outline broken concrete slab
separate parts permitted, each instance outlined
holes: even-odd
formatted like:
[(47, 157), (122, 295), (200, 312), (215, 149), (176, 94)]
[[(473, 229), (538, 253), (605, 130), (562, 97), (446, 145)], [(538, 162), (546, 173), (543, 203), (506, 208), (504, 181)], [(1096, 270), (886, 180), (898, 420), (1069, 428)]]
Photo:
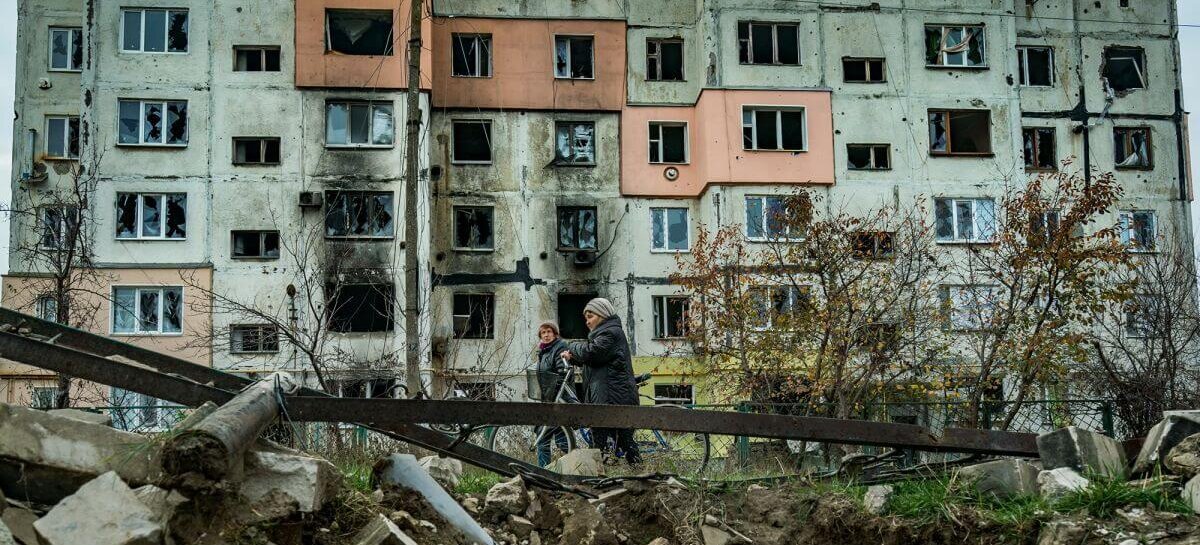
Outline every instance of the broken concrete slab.
[(1163, 419), (1156, 424), (1148, 431), (1137, 456), (1134, 461), (1131, 470), (1132, 475), (1143, 475), (1152, 472), (1158, 465), (1162, 463), (1170, 451), (1187, 437), (1200, 433), (1200, 411), (1166, 411)]
[(163, 532), (154, 512), (145, 506), (115, 472), (108, 472), (86, 483), (74, 494), (64, 499), (33, 525), (43, 545), (76, 545), (83, 543), (102, 545), (158, 545), (162, 542)]
[(357, 545), (418, 545), (413, 539), (406, 534), (394, 523), (382, 514), (377, 514), (355, 537), (353, 543)]
[(875, 515), (879, 515), (885, 512), (887, 502), (894, 490), (894, 486), (885, 484), (883, 485), (873, 485), (869, 487), (864, 495), (863, 503), (867, 512)]
[(170, 523), (179, 507), (190, 500), (176, 491), (163, 489), (154, 485), (145, 485), (134, 490), (135, 496), (154, 514), (154, 518), (163, 528), (164, 535), (169, 535)]
[(251, 503), (258, 505), (270, 497), (294, 503), (294, 509), (306, 513), (318, 512), (326, 501), (336, 495), (341, 477), (337, 467), (326, 460), (283, 449), (269, 451), (252, 450), (245, 456), (245, 475), (239, 487), (240, 494)]
[(1049, 470), (1044, 470), (1039, 473), (1037, 480), (1040, 493), (1043, 498), (1050, 499), (1057, 499), (1070, 493), (1080, 491), (1089, 486), (1090, 481), (1071, 468), (1062, 467)]
[(600, 449), (575, 449), (556, 460), (546, 468), (551, 471), (566, 475), (587, 476), (600, 476), (603, 472), (602, 454)]
[(507, 528), (517, 537), (523, 539), (527, 538), (534, 530), (534, 524), (527, 518), (516, 515), (509, 515), (507, 521)]
[(712, 515), (705, 515), (703, 524), (701, 526), (701, 532), (704, 545), (722, 545), (745, 544), (754, 543), (751, 539), (734, 529), (724, 522)]
[(1191, 506), (1194, 512), (1200, 515), (1200, 474), (1191, 478), (1184, 486), (1181, 494), (1183, 500)]
[(1068, 467), (1082, 473), (1096, 473), (1114, 476), (1123, 475), (1125, 468), (1125, 458), (1123, 446), (1115, 440), (1102, 434), (1072, 426), (1039, 435), (1037, 441), (1041, 461), (1045, 470)]
[(618, 540), (615, 531), (609, 523), (594, 506), (581, 498), (569, 498), (561, 504), (566, 511), (563, 522), (560, 544), (579, 545), (618, 545)]
[(1173, 473), (1187, 479), (1200, 473), (1200, 432), (1187, 437), (1169, 450), (1163, 460), (1164, 465)]
[(37, 514), (30, 510), (24, 508), (10, 507), (0, 517), (0, 519), (19, 544), (26, 545), (38, 545), (38, 540), (37, 535), (33, 525), (39, 518)]
[(419, 465), (436, 481), (443, 487), (449, 489), (456, 488), (463, 473), (463, 465), (460, 460), (434, 455), (424, 457), (419, 460)]
[(1034, 495), (1038, 493), (1037, 480), (1039, 469), (1028, 461), (1019, 459), (1002, 459), (969, 466), (959, 469), (957, 473), (958, 478), (974, 484), (981, 492), (994, 494), (999, 497), (1010, 497), (1020, 495)]
[(67, 408), (65, 409), (54, 409), (47, 411), (50, 414), (63, 417), (70, 418), (93, 424), (107, 426), (111, 426), (112, 422), (111, 415), (98, 412), (87, 411), (76, 409)]
[(502, 518), (510, 514), (523, 514), (529, 505), (526, 487), (522, 478), (518, 476), (506, 481), (502, 481), (491, 487), (485, 496), (484, 511)]

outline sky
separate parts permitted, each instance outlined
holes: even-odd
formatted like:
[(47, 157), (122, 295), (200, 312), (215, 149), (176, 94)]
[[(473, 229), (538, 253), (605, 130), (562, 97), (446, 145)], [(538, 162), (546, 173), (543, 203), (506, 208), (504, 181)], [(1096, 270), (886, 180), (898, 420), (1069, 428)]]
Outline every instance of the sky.
[[(13, 134), (12, 128), (17, 14), (17, 0), (0, 0), (0, 203), (10, 202), (12, 157), (11, 149)], [(1200, 176), (1200, 0), (1178, 0), (1178, 15), (1180, 23), (1199, 26), (1181, 28), (1179, 35), (1182, 54), (1184, 105), (1192, 112), (1189, 116), (1189, 125), (1192, 129), (1190, 136), (1192, 155), (1192, 172)], [(0, 217), (0, 274), (8, 272), (8, 217)], [(1197, 203), (1193, 203), (1193, 221), (1197, 223)]]

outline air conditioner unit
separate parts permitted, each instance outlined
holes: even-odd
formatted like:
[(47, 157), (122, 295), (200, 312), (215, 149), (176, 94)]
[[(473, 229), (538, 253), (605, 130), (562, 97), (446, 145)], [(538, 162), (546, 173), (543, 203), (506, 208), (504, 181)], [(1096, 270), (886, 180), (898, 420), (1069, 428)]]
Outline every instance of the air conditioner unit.
[(310, 191), (304, 191), (299, 194), (299, 206), (307, 208), (320, 208), (323, 204), (323, 200), (320, 192)]
[(579, 251), (574, 254), (573, 261), (574, 265), (581, 268), (586, 268), (595, 265), (597, 258), (596, 252), (592, 251)]
[(44, 182), (48, 179), (48, 172), (47, 165), (43, 162), (34, 162), (32, 166), (32, 172), (25, 173), (20, 180), (27, 184), (36, 184)]

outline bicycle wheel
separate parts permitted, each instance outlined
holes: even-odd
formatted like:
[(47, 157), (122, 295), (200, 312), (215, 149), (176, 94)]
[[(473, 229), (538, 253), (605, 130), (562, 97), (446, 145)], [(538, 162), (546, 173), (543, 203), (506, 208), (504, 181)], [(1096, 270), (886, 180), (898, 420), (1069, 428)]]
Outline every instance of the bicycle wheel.
[[(526, 426), (493, 426), (481, 431), (487, 449), (532, 464), (537, 465), (537, 455), (535, 441), (535, 436), (540, 427)], [(558, 427), (555, 434), (547, 433), (551, 438), (551, 461), (555, 460), (570, 451), (579, 448), (580, 440), (576, 431), (565, 427)], [(566, 450), (561, 449), (565, 444)]]
[[(707, 433), (679, 432), (661, 430), (637, 430), (634, 437), (638, 445), (643, 462), (642, 473), (658, 473), (673, 474), (686, 477), (698, 477), (706, 470), (710, 457), (710, 439)], [(675, 405), (657, 405), (667, 410), (687, 410), (686, 407)]]

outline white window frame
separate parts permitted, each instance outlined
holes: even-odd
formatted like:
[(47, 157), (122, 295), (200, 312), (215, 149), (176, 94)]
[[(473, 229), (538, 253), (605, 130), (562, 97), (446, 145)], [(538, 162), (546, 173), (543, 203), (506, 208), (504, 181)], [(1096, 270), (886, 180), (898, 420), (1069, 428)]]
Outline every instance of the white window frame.
[[(48, 66), (47, 70), (51, 72), (82, 72), (82, 66), (76, 67), (71, 67), (76, 37), (80, 40), (83, 40), (82, 27), (49, 26), (47, 57)], [(65, 32), (67, 35), (67, 49), (68, 67), (54, 67), (54, 55), (53, 51), (54, 41), (54, 37), (56, 32)]]
[[(989, 197), (940, 197), (935, 199), (934, 214), (936, 243), (946, 244), (992, 243), (995, 237), (997, 228), (996, 205), (995, 200)], [(936, 231), (937, 221), (937, 201), (949, 201), (952, 234), (950, 239), (939, 238)], [(960, 218), (957, 212), (959, 203), (970, 203), (971, 217), (971, 237), (962, 237), (962, 232), (966, 229), (960, 223)], [(990, 202), (992, 207), (992, 223), (988, 224), (981, 221), (979, 210), (979, 202)], [(982, 236), (985, 232), (987, 236)]]
[[(670, 120), (650, 120), (648, 124), (648, 163), (653, 164), (690, 164), (690, 130), (688, 121)], [(684, 160), (680, 162), (669, 162), (663, 160), (663, 141), (661, 128), (665, 126), (680, 127), (684, 128), (683, 135)], [(657, 147), (659, 161), (649, 160), (649, 149)]]
[(796, 312), (799, 304), (812, 300), (814, 290), (811, 284), (792, 285), (788, 284), (773, 284), (769, 285), (754, 285), (747, 288), (747, 293), (751, 298), (756, 290), (764, 293), (766, 307), (758, 309), (760, 313), (759, 317), (763, 319), (765, 325), (758, 325), (751, 322), (750, 329), (756, 331), (770, 331), (776, 328), (774, 321), (775, 315), (771, 307), (773, 299), (772, 293), (781, 290), (785, 290), (788, 296), (788, 307), (791, 312)]
[[(670, 335), (670, 329), (672, 329), (667, 311), (670, 301), (684, 301), (686, 306), (690, 306), (690, 296), (679, 294), (672, 294), (670, 295), (653, 295), (652, 299), (653, 317), (654, 321), (653, 326), (654, 330), (653, 339), (660, 340), (682, 339), (687, 337), (688, 322), (689, 318), (688, 315), (690, 308), (685, 310), (683, 318), (684, 322), (682, 327), (684, 331), (679, 335)], [(664, 335), (659, 335), (660, 328)]]
[[(118, 38), (119, 52), (124, 53), (160, 55), (158, 54), (185, 55), (189, 53), (191, 44), (191, 25), (190, 10), (185, 8), (132, 7), (134, 8), (121, 8), (120, 13)], [(146, 11), (165, 11), (164, 22), (164, 51), (145, 51)], [(170, 17), (171, 12), (182, 12), (187, 14), (187, 23), (188, 47), (183, 51), (169, 51), (169, 37)], [(125, 49), (125, 17), (127, 12), (139, 12), (139, 49)]]
[[(71, 149), (70, 126), (71, 120), (76, 120), (77, 130), (76, 136), (80, 136), (79, 132), (82, 126), (79, 123), (79, 116), (75, 115), (47, 115), (45, 118), (45, 142), (44, 151), (46, 159), (73, 160), (78, 160), (79, 155), (71, 155)], [(50, 124), (55, 121), (60, 121), (64, 123), (62, 144), (65, 155), (51, 155), (50, 144)], [(80, 149), (81, 141), (76, 144), (76, 149)]]
[[(40, 249), (53, 251), (66, 249), (61, 239), (68, 231), (72, 227), (68, 217), (73, 216), (78, 223), (79, 214), (77, 208), (70, 206), (49, 206), (38, 208), (38, 223), (38, 246)], [(55, 238), (58, 244), (53, 246), (44, 245), (45, 237), (45, 230), (48, 228), (46, 215), (53, 210), (59, 211), (59, 219), (57, 227), (58, 231)]]
[[(493, 163), (495, 158), (495, 149), (493, 145), (492, 136), (493, 121), (490, 119), (468, 119), (464, 118), (451, 120), (451, 145), (450, 147), (452, 164), (476, 165), (488, 165)], [(474, 160), (458, 159), (455, 154), (455, 144), (454, 127), (459, 124), (482, 124), (486, 127), (485, 131), (490, 158), (487, 160)]]
[[(274, 234), (277, 238), (277, 252), (282, 253), (282, 242), (280, 232), (276, 230), (236, 229), (230, 231), (230, 242), (231, 242), (229, 255), (231, 260), (254, 260), (263, 261), (280, 259), (280, 255), (272, 256), (264, 255), (264, 250), (266, 246), (266, 240), (269, 235)], [(238, 234), (243, 234), (248, 235), (253, 234), (257, 236), (260, 250), (258, 255), (235, 255), (234, 250)]]
[[(688, 207), (677, 207), (663, 206), (663, 207), (650, 207), (650, 219), (652, 224), (651, 231), (651, 253), (685, 253), (690, 251), (690, 211)], [(669, 237), (668, 233), (669, 221), (669, 211), (682, 211), (684, 215), (686, 234), (687, 235), (686, 244), (684, 248), (675, 249), (669, 248)], [(664, 246), (659, 248), (654, 245), (653, 234), (654, 223), (658, 225), (662, 229)]]
[(492, 35), (479, 33), (452, 33), (451, 38), (451, 49), (455, 44), (455, 38), (469, 38), (475, 41), (475, 52), (481, 51), (481, 45), (486, 52), (488, 63), (488, 71), (484, 75), (480, 65), (481, 57), (477, 54), (473, 63), (474, 65), (473, 70), (477, 75), (454, 74), (454, 56), (459, 52), (455, 51), (451, 51), (451, 77), (472, 78), (492, 78), (494, 71), (494, 59), (492, 51)]
[[(389, 149), (394, 148), (396, 140), (396, 125), (397, 121), (394, 102), (385, 100), (327, 100), (325, 104), (325, 113), (324, 133), (325, 147), (332, 149), (353, 149), (360, 148)], [(331, 106), (340, 104), (346, 106), (347, 118), (347, 143), (332, 143), (328, 142), (330, 113)], [(392, 115), (392, 143), (386, 144), (375, 144), (376, 137), (374, 123), (375, 109), (380, 106), (385, 106), (391, 109)], [(368, 109), (368, 143), (354, 143), (350, 142), (352, 130), (352, 105), (366, 105)]]
[[(261, 72), (266, 73), (279, 72), (283, 72), (283, 65), (282, 50), (280, 46), (252, 45), (235, 45), (232, 47), (233, 53), (233, 72), (238, 73), (256, 73)], [(237, 70), (238, 54), (242, 52), (251, 53), (257, 53), (260, 59), (261, 70)], [(276, 51), (279, 55), (279, 70), (267, 70), (266, 51)]]
[[(182, 336), (185, 329), (184, 325), (186, 310), (186, 294), (184, 286), (112, 285), (111, 290), (111, 304), (112, 308), (109, 314), (110, 326), (110, 334), (116, 336)], [(117, 290), (130, 289), (134, 290), (134, 331), (118, 331), (116, 315), (118, 311)], [(139, 329), (142, 323), (140, 302), (141, 298), (141, 293), (147, 291), (158, 291), (157, 326), (157, 331), (143, 330)], [(180, 295), (180, 331), (163, 331), (165, 311), (165, 294), (166, 290), (178, 290)]]
[[(118, 99), (117, 116), (117, 124), (118, 146), (168, 147), (177, 148), (187, 147), (190, 137), (190, 105), (188, 100), (127, 99)], [(139, 107), (138, 128), (138, 142), (120, 142), (121, 102), (137, 102)], [(184, 103), (186, 112), (184, 138), (182, 143), (167, 143), (169, 130), (166, 119), (168, 107), (173, 103)], [(147, 104), (160, 105), (163, 117), (161, 124), (162, 142), (147, 141), (145, 133), (145, 117)]]
[[(892, 170), (891, 144), (871, 143), (847, 143), (847, 170), (852, 171), (883, 171)], [(870, 166), (864, 167), (855, 167), (850, 164), (849, 157), (849, 151), (851, 147), (860, 148), (867, 148), (869, 158)], [(886, 168), (878, 166), (878, 155), (877, 151), (882, 148), (887, 164)]]
[[(596, 122), (591, 120), (559, 120), (555, 122), (553, 146), (554, 150), (554, 160), (553, 164), (556, 166), (596, 166), (598, 163), (598, 140)], [(560, 160), (558, 156), (558, 135), (560, 127), (566, 127), (570, 139), (574, 142), (575, 136), (574, 127), (578, 125), (591, 125), (592, 129), (591, 149), (592, 151), (592, 161), (588, 162), (583, 162), (564, 160)], [(576, 146), (572, 145), (570, 149), (574, 150)]]
[[(843, 83), (858, 84), (872, 84), (887, 83), (887, 61), (885, 57), (863, 57), (847, 56), (842, 58), (843, 64), (842, 68), (843, 72)], [(860, 61), (864, 63), (864, 79), (860, 80), (853, 80), (847, 79), (845, 72), (845, 65), (846, 61)], [(882, 73), (878, 75), (879, 79), (872, 79), (873, 73), (871, 69), (871, 63), (874, 61), (880, 61)]]
[(43, 320), (53, 322), (57, 322), (58, 301), (53, 295), (40, 295), (36, 300), (34, 309), (36, 317)]
[[(554, 68), (554, 75), (555, 79), (573, 80), (595, 80), (597, 71), (596, 58), (596, 41), (594, 35), (584, 34), (554, 34), (551, 50), (551, 64)], [(591, 40), (592, 44), (591, 53), (591, 77), (573, 77), (570, 75), (571, 59), (571, 53), (570, 40), (583, 39)], [(568, 40), (567, 51), (566, 75), (560, 75), (557, 68), (557, 60), (558, 56), (557, 45), (559, 39), (563, 39)]]
[[(1126, 246), (1129, 252), (1140, 253), (1154, 253), (1157, 248), (1158, 224), (1156, 211), (1151, 209), (1125, 209), (1118, 212), (1118, 224), (1122, 244)], [(1149, 214), (1150, 224), (1150, 229), (1153, 233), (1154, 239), (1148, 246), (1138, 239), (1137, 232), (1134, 228), (1134, 218), (1136, 214)]]
[[(1055, 66), (1055, 52), (1053, 47), (1042, 45), (1017, 45), (1018, 63), (1020, 70), (1018, 77), (1019, 87), (1042, 88), (1053, 88), (1057, 82)], [(1030, 68), (1028, 60), (1028, 51), (1035, 50), (1046, 50), (1048, 53), (1048, 67), (1050, 74), (1049, 85), (1033, 85), (1029, 83), (1030, 79)]]
[[(939, 51), (940, 59), (941, 62), (936, 64), (926, 64), (927, 67), (936, 68), (953, 68), (982, 69), (989, 68), (989, 60), (986, 49), (988, 44), (986, 25), (980, 24), (927, 24), (924, 28), (934, 27), (940, 29), (944, 40), (948, 29), (959, 29), (963, 31), (964, 38), (969, 42), (968, 33), (969, 29), (979, 29), (983, 37), (982, 60), (980, 64), (973, 65), (967, 64), (969, 55), (968, 51), (962, 51), (962, 62), (959, 64), (951, 64), (947, 62), (948, 56), (958, 53), (949, 53), (945, 51)], [(924, 38), (924, 32), (921, 37)]]
[(787, 233), (783, 236), (771, 236), (768, 232), (769, 221), (767, 207), (767, 203), (769, 199), (774, 199), (785, 200), (789, 197), (785, 195), (746, 195), (743, 200), (746, 212), (750, 209), (748, 205), (750, 200), (755, 199), (762, 200), (762, 214), (759, 218), (759, 225), (764, 235), (761, 237), (756, 237), (750, 236), (750, 225), (747, 223), (745, 233), (746, 239), (752, 242), (800, 242), (804, 240), (805, 236), (797, 236), (793, 233)]
[[(946, 317), (948, 330), (966, 332), (983, 330), (990, 326), (996, 310), (996, 304), (1001, 293), (1001, 286), (984, 284), (942, 285), (944, 301), (948, 312)], [(957, 305), (955, 295), (969, 291), (975, 305), (970, 308), (964, 308)], [(964, 324), (961, 318), (964, 313), (970, 313), (965, 317), (968, 322)]]
[[(743, 150), (748, 151), (786, 152), (791, 153), (808, 151), (809, 141), (807, 108), (803, 106), (787, 105), (757, 105), (745, 104), (741, 106), (742, 116), (742, 128), (752, 128), (752, 147), (747, 148), (743, 137)], [(758, 134), (754, 112), (771, 111), (776, 113), (776, 138), (779, 146), (783, 146), (782, 112), (786, 111), (793, 112), (797, 111), (801, 113), (801, 126), (803, 145), (801, 149), (769, 148), (758, 148)], [(751, 114), (748, 122), (746, 114)]]
[[(119, 241), (150, 240), (183, 241), (187, 240), (186, 228), (184, 237), (167, 237), (167, 211), (166, 207), (168, 195), (184, 195), (184, 213), (186, 226), (188, 213), (187, 206), (187, 193), (181, 192), (164, 193), (138, 192), (116, 192), (114, 202), (114, 208), (119, 204), (120, 195), (125, 194), (137, 195), (137, 210), (134, 237), (117, 237), (114, 228), (113, 232), (114, 240)], [(155, 236), (146, 236), (142, 234), (142, 229), (144, 214), (144, 196), (157, 196), (163, 208), (160, 212), (159, 235)], [(114, 215), (114, 221), (118, 219)]]
[(658, 383), (652, 385), (656, 391), (659, 386), (670, 387), (685, 387), (689, 392), (689, 397), (685, 399), (683, 398), (669, 398), (657, 396), (657, 391), (652, 397), (655, 405), (677, 405), (690, 406), (695, 405), (696, 395), (695, 384), (665, 383)]
[[(230, 354), (253, 355), (279, 353), (280, 349), (279, 331), (277, 326), (273, 324), (260, 323), (256, 324), (241, 323), (239, 324), (232, 324), (229, 326)], [(241, 344), (235, 341), (235, 331), (245, 331), (252, 330), (259, 334), (259, 350), (245, 350), (240, 348)], [(274, 334), (276, 347), (274, 350), (261, 349), (263, 345), (261, 331), (269, 331)]]

